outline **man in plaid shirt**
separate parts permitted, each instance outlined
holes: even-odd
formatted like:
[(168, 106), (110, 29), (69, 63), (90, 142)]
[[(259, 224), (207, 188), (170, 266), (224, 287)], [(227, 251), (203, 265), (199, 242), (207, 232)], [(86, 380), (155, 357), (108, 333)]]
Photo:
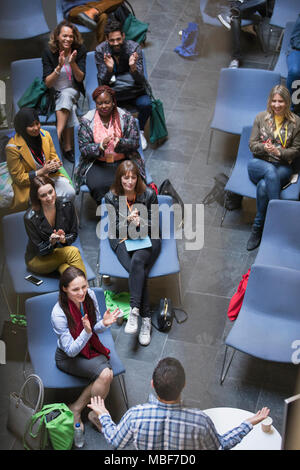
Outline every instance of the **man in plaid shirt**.
[(252, 430), (253, 426), (267, 417), (270, 409), (264, 408), (259, 411), (252, 417), (244, 421), (241, 425), (222, 435), (218, 434), (211, 419), (202, 410), (186, 408), (181, 405), (181, 392), (185, 385), (185, 372), (180, 362), (174, 358), (165, 358), (160, 361), (153, 372), (152, 385), (157, 395), (157, 399), (151, 395), (148, 403), (132, 407), (125, 414), (118, 425), (114, 423), (104, 405), (104, 400), (100, 397), (93, 397), (89, 406), (97, 416), (102, 427), (102, 431), (107, 441), (116, 449), (121, 449), (133, 442), (137, 450), (207, 450), (230, 449), (240, 442), (244, 436)]

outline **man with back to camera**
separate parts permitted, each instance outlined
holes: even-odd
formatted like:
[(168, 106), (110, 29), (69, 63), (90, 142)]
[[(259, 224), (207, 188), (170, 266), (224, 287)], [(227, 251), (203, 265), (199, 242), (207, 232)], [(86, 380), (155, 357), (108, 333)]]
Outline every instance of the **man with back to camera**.
[(153, 373), (151, 384), (157, 394), (157, 398), (150, 394), (148, 403), (130, 408), (125, 414), (118, 425), (114, 423), (105, 407), (104, 402), (100, 396), (91, 398), (91, 404), (87, 405), (97, 414), (105, 438), (114, 448), (121, 449), (133, 442), (137, 450), (207, 450), (230, 449), (236, 445), (252, 430), (253, 426), (266, 418), (269, 413), (269, 409), (265, 407), (233, 429), (222, 435), (218, 434), (212, 421), (205, 413), (198, 409), (185, 408), (181, 403), (181, 394), (185, 384), (185, 372), (180, 362), (174, 358), (168, 357), (159, 361)]
[(144, 87), (145, 81), (142, 50), (139, 44), (133, 41), (125, 39), (125, 35), (119, 22), (113, 19), (109, 19), (106, 25), (105, 30), (106, 40), (97, 46), (95, 54), (95, 58), (97, 69), (98, 85), (107, 85), (113, 88), (118, 75), (128, 73), (133, 77), (134, 83), (140, 90), (135, 98), (129, 99), (121, 100), (116, 92), (118, 106), (123, 107), (128, 103), (136, 107), (138, 111), (138, 117), (141, 134), (141, 140), (143, 151), (147, 147), (147, 143), (144, 134), (145, 125), (151, 113), (152, 108), (151, 101)]

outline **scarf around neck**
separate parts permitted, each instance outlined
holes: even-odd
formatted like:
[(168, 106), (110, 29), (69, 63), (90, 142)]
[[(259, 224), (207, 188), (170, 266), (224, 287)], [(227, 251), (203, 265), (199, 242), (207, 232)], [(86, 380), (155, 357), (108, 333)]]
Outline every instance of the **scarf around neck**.
[[(102, 354), (106, 356), (109, 359), (110, 350), (103, 345), (100, 341), (97, 334), (93, 331), (91, 337), (87, 343), (79, 353), (88, 359), (98, 356)], [(78, 308), (73, 301), (69, 300), (68, 303), (69, 311), (74, 321), (75, 326), (70, 328), (70, 332), (74, 340), (79, 336), (84, 328), (82, 322), (82, 316), (81, 312)], [(92, 327), (93, 327), (91, 319), (88, 314), (86, 303), (84, 301), (83, 306), (84, 313), (87, 314)]]

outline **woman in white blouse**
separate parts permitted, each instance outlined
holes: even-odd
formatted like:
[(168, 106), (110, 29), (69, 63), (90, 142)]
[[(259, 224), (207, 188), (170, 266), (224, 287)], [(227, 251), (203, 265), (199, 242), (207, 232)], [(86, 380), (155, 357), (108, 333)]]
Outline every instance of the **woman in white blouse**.
[[(108, 394), (113, 376), (109, 359), (109, 351), (100, 341), (98, 335), (115, 322), (120, 312), (117, 308), (112, 314), (108, 309), (101, 318), (98, 303), (94, 292), (89, 288), (85, 275), (80, 269), (73, 267), (68, 267), (61, 276), (60, 283), (59, 299), (52, 311), (51, 319), (54, 331), (58, 337), (58, 345), (55, 357), (57, 367), (63, 371), (69, 374), (90, 379), (91, 383), (85, 388), (77, 400), (69, 406), (74, 415), (74, 424), (79, 423), (83, 429), (81, 418), (81, 412), (90, 401), (92, 397), (100, 395), (104, 399)], [(89, 412), (88, 419), (100, 430), (99, 422), (94, 412)]]

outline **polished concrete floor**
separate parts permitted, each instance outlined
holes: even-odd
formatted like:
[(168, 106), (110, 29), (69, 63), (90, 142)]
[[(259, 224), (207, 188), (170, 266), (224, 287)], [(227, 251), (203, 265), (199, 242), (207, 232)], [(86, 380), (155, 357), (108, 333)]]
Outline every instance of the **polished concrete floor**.
[[(205, 233), (203, 249), (195, 251), (186, 250), (185, 240), (178, 240), (184, 310), (188, 313), (188, 320), (182, 324), (174, 323), (169, 335), (153, 330), (151, 345), (145, 348), (138, 345), (135, 337), (124, 334), (124, 326), (112, 328), (117, 350), (126, 368), (126, 382), (130, 406), (145, 402), (151, 389), (150, 380), (153, 369), (159, 359), (169, 356), (177, 357), (184, 366), (187, 378), (183, 398), (186, 405), (203, 409), (222, 406), (240, 408), (254, 412), (263, 406), (269, 406), (275, 427), (281, 432), (283, 420), (283, 399), (293, 394), (295, 389), (296, 367), (262, 361), (241, 353), (237, 353), (223, 385), (218, 384), (224, 352), (224, 341), (232, 325), (226, 314), (229, 302), (241, 278), (255, 260), (256, 252), (247, 252), (246, 245), (255, 211), (255, 201), (244, 200), (242, 209), (227, 214), (224, 224), (220, 227), (222, 207), (216, 203), (205, 207)], [(163, 101), (170, 138), (159, 148), (145, 150), (146, 163), (155, 183), (159, 186), (164, 179), (169, 178), (185, 203), (199, 204), (213, 186), (215, 174), (222, 172), (228, 175), (235, 160), (239, 139), (234, 136), (215, 131), (210, 161), (206, 163), (210, 121), (213, 114), (220, 69), (227, 66), (230, 60), (230, 35), (224, 28), (205, 25), (201, 19), (198, 0), (131, 0), (137, 17), (150, 24), (145, 52), (149, 77), (156, 97)], [(7, 405), (9, 393), (18, 390), (22, 382), (22, 363), (10, 362), (0, 366), (0, 449), (8, 449), (13, 438), (6, 430)], [(96, 232), (97, 217), (95, 204), (87, 194), (84, 199), (83, 222), (80, 234), (85, 254), (92, 267), (96, 267), (98, 243)], [(243, 33), (244, 60), (242, 67), (269, 69), (275, 57), (274, 48), (280, 32), (275, 29), (271, 35), (270, 52), (263, 53), (255, 36)], [(178, 32), (186, 27), (189, 22), (199, 22), (199, 55), (192, 59), (184, 59), (173, 51), (181, 41)], [(150, 283), (153, 306), (166, 293), (177, 299), (175, 278), (164, 278)], [(114, 382), (106, 404), (117, 422), (125, 411), (118, 384)], [(110, 449), (103, 438), (86, 422), (86, 449)], [(54, 392), (45, 396), (48, 401), (71, 400), (70, 394)], [(127, 290), (127, 283), (113, 280), (112, 289)], [(1, 303), (1, 323), (9, 316), (2, 298)], [(3, 60), (2, 77), (8, 77), (10, 71)], [(19, 59), (18, 51), (10, 47)], [(267, 37), (268, 24), (264, 30)]]

